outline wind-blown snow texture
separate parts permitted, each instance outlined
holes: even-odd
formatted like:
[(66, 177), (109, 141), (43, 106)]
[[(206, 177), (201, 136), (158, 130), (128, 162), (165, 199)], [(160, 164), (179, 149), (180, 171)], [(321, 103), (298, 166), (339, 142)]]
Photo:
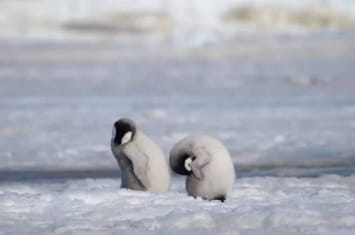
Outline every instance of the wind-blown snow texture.
[[(354, 33), (333, 35), (321, 34), (291, 38), (270, 36), (245, 37), (219, 46), (193, 49), (189, 51), (170, 48), (166, 45), (143, 47), (139, 45), (61, 43), (18, 41), (0, 42), (0, 234), (235, 234), (355, 234), (354, 174), (355, 152), (355, 80)], [(112, 122), (123, 116), (130, 117), (167, 152), (178, 139), (190, 133), (210, 134), (222, 140), (230, 151), (237, 170), (237, 180), (231, 197), (224, 204), (193, 199), (185, 196), (183, 179), (175, 175), (170, 193), (156, 195), (119, 189), (120, 179), (117, 165), (110, 153), (109, 144)], [(307, 178), (303, 176), (320, 176), (316, 178)]]
[(0, 234), (158, 234), (350, 234), (355, 231), (355, 193), (354, 189), (355, 177), (324, 176), (320, 178), (299, 179), (291, 178), (247, 178), (239, 179), (235, 185), (232, 195), (225, 203), (215, 201), (211, 202), (190, 198), (185, 195), (182, 180), (175, 180), (173, 189), (168, 194), (154, 195), (147, 193), (118, 189), (119, 184), (117, 180), (109, 179), (103, 179), (69, 180), (62, 183), (55, 182), (22, 183), (10, 183), (2, 184), (0, 190)]

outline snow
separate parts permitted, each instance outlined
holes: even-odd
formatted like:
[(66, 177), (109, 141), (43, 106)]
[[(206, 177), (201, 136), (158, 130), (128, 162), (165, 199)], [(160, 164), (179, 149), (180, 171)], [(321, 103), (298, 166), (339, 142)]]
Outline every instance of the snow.
[(315, 178), (285, 178), (263, 177), (239, 178), (236, 183), (232, 194), (225, 203), (214, 201), (210, 202), (187, 197), (184, 191), (184, 181), (179, 178), (175, 178), (172, 190), (167, 193), (156, 195), (143, 192), (119, 189), (119, 179), (92, 179), (55, 181), (51, 182), (41, 181), (34, 183), (5, 183), (0, 186), (0, 226), (1, 234), (85, 234), (222, 234), (300, 234), (352, 234), (355, 230), (355, 193), (354, 189), (355, 177), (344, 177), (332, 175)]
[[(226, 44), (188, 50), (171, 48), (165, 44), (154, 47), (113, 42), (108, 43), (35, 41), (29, 40), (0, 41), (0, 234), (354, 234), (355, 230), (355, 131), (354, 32), (344, 32), (335, 34), (320, 33), (309, 36), (273, 36), (261, 34), (257, 37), (244, 36)], [(165, 155), (177, 140), (189, 134), (208, 134), (219, 138), (230, 151), (237, 170), (237, 178), (232, 193), (225, 203), (190, 198), (185, 194), (184, 178), (173, 175), (171, 191), (158, 195), (121, 189), (118, 166), (111, 154), (109, 145), (113, 121), (125, 116), (131, 118), (163, 148)]]

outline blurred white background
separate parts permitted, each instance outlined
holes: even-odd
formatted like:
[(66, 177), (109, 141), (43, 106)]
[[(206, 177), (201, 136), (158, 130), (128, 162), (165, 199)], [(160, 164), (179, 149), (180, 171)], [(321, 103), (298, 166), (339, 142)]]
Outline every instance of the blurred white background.
[(211, 0), (105, 0), (98, 1), (90, 0), (0, 0), (0, 37), (48, 38), (65, 39), (98, 39), (102, 38), (121, 39), (134, 35), (153, 37), (159, 40), (173, 37), (175, 41), (192, 34), (193, 39), (199, 41), (211, 41), (230, 37), (238, 32), (273, 31), (280, 31), (292, 33), (302, 33), (317, 30), (334, 30), (355, 28), (355, 1), (349, 0), (303, 0), (299, 1), (285, 0), (221, 0), (217, 1)]

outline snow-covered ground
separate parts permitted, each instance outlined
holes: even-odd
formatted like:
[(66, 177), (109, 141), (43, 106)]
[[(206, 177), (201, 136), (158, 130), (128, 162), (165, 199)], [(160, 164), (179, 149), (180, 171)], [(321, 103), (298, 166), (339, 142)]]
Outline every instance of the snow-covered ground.
[[(136, 45), (132, 43), (125, 45), (115, 42), (69, 42), (0, 40), (0, 234), (265, 234), (355, 234), (355, 69), (355, 36), (352, 31), (334, 34), (322, 33), (302, 36), (246, 35), (220, 45), (195, 48), (172, 48), (167, 44)], [(230, 151), (237, 170), (237, 178), (232, 195), (226, 203), (210, 202), (190, 198), (185, 195), (183, 178), (174, 175), (171, 192), (157, 195), (119, 189), (120, 179), (117, 165), (110, 153), (109, 144), (112, 122), (123, 116), (130, 117), (167, 152), (179, 138), (191, 133), (204, 133), (218, 137)]]
[(0, 234), (212, 234), (345, 234), (352, 235), (355, 231), (355, 176), (348, 177), (334, 176), (325, 176), (318, 178), (274, 178), (266, 177), (244, 178), (237, 180), (232, 195), (225, 203), (204, 201), (187, 197), (184, 191), (182, 180), (174, 180), (171, 192), (159, 195), (120, 189), (118, 180), (110, 179), (92, 179), (57, 181), (52, 182), (42, 181), (35, 183), (3, 183), (0, 188)]

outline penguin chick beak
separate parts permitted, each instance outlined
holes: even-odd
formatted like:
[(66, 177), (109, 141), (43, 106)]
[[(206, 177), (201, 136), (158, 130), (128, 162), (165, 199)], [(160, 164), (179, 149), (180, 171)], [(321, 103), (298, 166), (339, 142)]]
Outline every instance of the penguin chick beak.
[(116, 129), (114, 126), (112, 129), (112, 139), (115, 139), (116, 135)]

